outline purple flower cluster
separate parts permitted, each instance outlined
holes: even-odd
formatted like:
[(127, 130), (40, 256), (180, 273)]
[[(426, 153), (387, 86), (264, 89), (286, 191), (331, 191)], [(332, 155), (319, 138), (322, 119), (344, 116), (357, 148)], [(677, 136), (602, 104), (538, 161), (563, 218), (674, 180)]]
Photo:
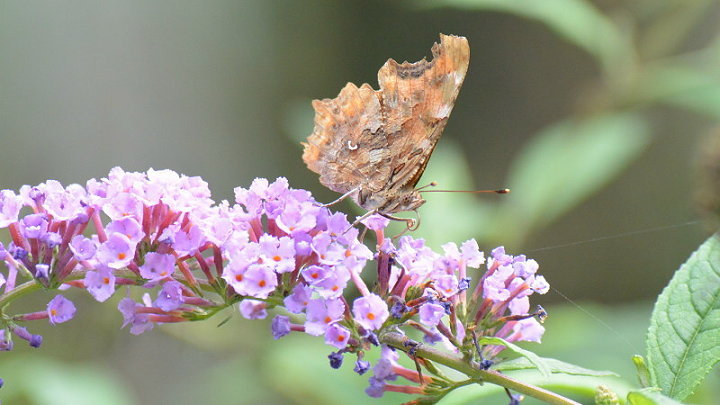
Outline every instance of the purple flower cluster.
[[(537, 273), (537, 263), (522, 256), (508, 256), (501, 247), (493, 250), (483, 275), (477, 271), (487, 261), (474, 240), (443, 245), (441, 254), (432, 250), (421, 240), (406, 235), (395, 241), (384, 234), (389, 221), (380, 215), (369, 216), (362, 223), (376, 235), (376, 254), (360, 241), (358, 231), (343, 213), (334, 213), (317, 203), (307, 191), (290, 188), (284, 177), (273, 182), (257, 178), (248, 189), (235, 188), (235, 204), (212, 202), (207, 184), (199, 177), (189, 177), (165, 170), (136, 173), (113, 168), (107, 178), (89, 180), (85, 187), (75, 184), (65, 187), (52, 180), (34, 187), (23, 186), (18, 194), (9, 190), (0, 190), (0, 228), (8, 228), (12, 242), (0, 248), (0, 256), (8, 270), (0, 275), (0, 308), (38, 285), (51, 289), (74, 287), (86, 289), (98, 302), (108, 300), (120, 286), (134, 286), (117, 304), (131, 333), (139, 334), (160, 323), (203, 320), (222, 308), (237, 304), (242, 315), (249, 319), (264, 319), (270, 310), (278, 311), (270, 326), (276, 340), (294, 331), (322, 337), (336, 351), (329, 356), (332, 367), (341, 367), (344, 353), (356, 354), (355, 371), (362, 374), (373, 368), (368, 395), (379, 396), (386, 391), (415, 392), (413, 388), (387, 385), (399, 375), (417, 383), (427, 382), (415, 371), (400, 367), (392, 347), (382, 345), (383, 358), (373, 366), (362, 357), (365, 351), (381, 344), (383, 331), (405, 326), (421, 331), (427, 344), (441, 342), (456, 353), (466, 349), (475, 331), (513, 341), (526, 340), (539, 341), (544, 329), (529, 312), (529, 294), (547, 292), (548, 284)], [(0, 326), (0, 350), (11, 350), (13, 335), (37, 347), (43, 339), (17, 323), (46, 318), (53, 325), (71, 320), (77, 308), (60, 294), (52, 299), (44, 311), (14, 316)], [(377, 284), (370, 289), (360, 276), (372, 259), (377, 266)], [(494, 357), (503, 347), (488, 347), (476, 355)], [(353, 300), (344, 295), (351, 283), (361, 295)], [(472, 278), (480, 280), (473, 292), (469, 291)], [(141, 291), (132, 298), (130, 291)]]

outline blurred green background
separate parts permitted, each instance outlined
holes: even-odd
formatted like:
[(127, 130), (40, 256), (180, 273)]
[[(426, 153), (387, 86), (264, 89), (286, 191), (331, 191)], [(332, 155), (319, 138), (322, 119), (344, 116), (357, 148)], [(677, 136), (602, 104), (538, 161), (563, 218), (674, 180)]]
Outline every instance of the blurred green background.
[[(15, 189), (51, 178), (66, 184), (104, 176), (113, 165), (129, 170), (168, 168), (209, 181), (215, 200), (232, 199), (234, 186), (248, 186), (254, 177), (288, 177), (293, 187), (311, 189), (322, 202), (335, 198), (302, 163), (300, 142), (312, 131), (311, 98), (333, 98), (347, 81), (377, 85), (376, 72), (387, 58), (415, 61), (427, 55), (439, 32), (467, 36), (471, 47), (471, 66), (452, 116), (422, 182), (436, 181), (448, 189), (512, 188), (511, 195), (480, 198), (458, 194), (429, 194), (418, 233), (434, 245), (476, 237), (486, 251), (498, 245), (536, 259), (555, 291), (534, 300), (550, 309), (544, 345), (527, 346), (544, 354), (587, 367), (619, 371), (630, 385), (635, 382), (629, 356), (641, 352), (653, 300), (686, 257), (710, 234), (693, 203), (693, 195), (708, 188), (695, 180), (695, 156), (720, 116), (720, 6), (712, 0), (595, 0), (293, 1), (0, 1), (0, 6), (0, 187)], [(205, 323), (163, 326), (136, 338), (120, 328), (121, 318), (113, 303), (97, 304), (80, 291), (67, 294), (79, 307), (76, 320), (56, 327), (30, 325), (46, 339), (40, 351), (18, 344), (13, 352), (2, 354), (0, 399), (5, 404), (268, 404), (369, 403), (362, 391), (368, 379), (352, 374), (350, 360), (340, 372), (327, 367), (328, 348), (319, 340), (295, 334), (273, 343), (266, 321), (247, 321), (231, 311)], [(482, 397), (476, 388), (466, 388), (442, 403), (507, 403), (503, 396)], [(694, 400), (710, 404), (720, 389), (708, 382)], [(50, 294), (12, 307), (17, 311), (43, 308)], [(388, 395), (375, 403), (400, 403), (410, 397)], [(566, 392), (585, 402), (588, 392)], [(218, 329), (224, 315), (233, 319)], [(337, 208), (352, 213), (351, 203)]]

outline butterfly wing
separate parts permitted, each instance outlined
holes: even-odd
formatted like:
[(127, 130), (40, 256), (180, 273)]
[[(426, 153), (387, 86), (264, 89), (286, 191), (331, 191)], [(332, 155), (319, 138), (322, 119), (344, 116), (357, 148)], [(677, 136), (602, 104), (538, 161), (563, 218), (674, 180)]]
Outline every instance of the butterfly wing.
[(395, 188), (413, 188), (419, 179), (446, 123), (466, 73), (469, 61), (469, 45), (464, 37), (441, 35), (441, 43), (433, 46), (433, 60), (399, 64), (390, 58), (378, 73), (380, 90), (376, 91), (366, 84), (358, 87), (349, 82), (335, 99), (314, 100), (313, 105), (316, 113), (314, 130), (304, 145), (303, 159), (309, 169), (319, 174), (321, 183), (335, 192), (345, 193), (359, 186), (366, 193), (381, 193), (391, 199)]
[(441, 35), (441, 42), (432, 47), (433, 59), (430, 61), (423, 60), (413, 63), (404, 62), (400, 64), (391, 59), (381, 68), (378, 74), (388, 148), (394, 152), (390, 164), (392, 170), (383, 189), (413, 189), (418, 182), (440, 137), (449, 117), (468, 69), (469, 59), (469, 46), (466, 37)]
[(365, 83), (360, 88), (349, 82), (335, 99), (314, 100), (312, 104), (316, 112), (314, 129), (304, 145), (303, 159), (309, 169), (319, 174), (321, 183), (335, 192), (345, 193), (359, 186), (373, 190), (381, 188), (389, 174), (386, 137), (384, 133), (384, 121), (382, 116), (379, 93)]

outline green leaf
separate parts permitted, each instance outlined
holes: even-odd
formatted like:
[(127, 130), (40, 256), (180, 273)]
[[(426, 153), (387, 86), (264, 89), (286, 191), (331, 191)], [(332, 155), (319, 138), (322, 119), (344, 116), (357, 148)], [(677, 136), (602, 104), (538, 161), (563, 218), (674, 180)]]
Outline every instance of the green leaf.
[[(592, 370), (551, 358), (546, 358), (540, 357), (541, 362), (546, 365), (551, 373), (559, 373), (571, 375), (588, 376), (602, 377), (607, 376), (619, 376), (615, 373), (610, 371), (602, 371)], [(537, 368), (527, 357), (520, 357), (518, 358), (502, 362), (497, 364), (492, 367), (493, 370), (502, 371), (512, 371)]]
[(691, 394), (711, 369), (720, 359), (720, 238), (715, 234), (699, 248), (675, 274), (656, 302), (646, 340), (648, 366), (650, 371), (652, 384), (662, 389), (663, 393), (672, 398), (683, 400)]
[(631, 41), (626, 39), (615, 25), (589, 2), (580, 0), (548, 0), (538, 1), (516, 0), (447, 0), (435, 1), (420, 3), (428, 7), (447, 6), (475, 10), (489, 10), (509, 13), (520, 17), (538, 21), (564, 39), (595, 57), (607, 71), (612, 71), (623, 66), (632, 60)]
[(512, 192), (505, 201), (495, 229), (512, 229), (519, 239), (532, 229), (546, 225), (601, 187), (622, 171), (644, 148), (648, 141), (646, 124), (635, 114), (616, 114), (593, 117), (581, 120), (571, 119), (547, 128), (530, 141), (515, 161), (508, 184)]
[(644, 357), (637, 355), (633, 355), (632, 360), (636, 368), (637, 373), (640, 384), (643, 387), (651, 387), (650, 380), (650, 373), (646, 363)]
[(638, 78), (634, 85), (627, 92), (628, 103), (645, 103), (660, 102), (689, 110), (701, 114), (707, 115), (713, 118), (720, 118), (720, 76), (717, 72), (717, 65), (711, 65), (712, 69), (708, 72), (701, 71), (696, 67), (677, 64), (658, 66), (647, 68)]
[(551, 369), (540, 356), (530, 351), (524, 349), (512, 343), (508, 342), (501, 338), (495, 337), (483, 337), (477, 340), (480, 345), (494, 345), (503, 346), (528, 360), (544, 377), (549, 377), (551, 373)]
[(642, 389), (644, 390), (633, 391), (627, 394), (627, 403), (631, 405), (682, 405), (682, 403), (667, 397), (652, 389)]

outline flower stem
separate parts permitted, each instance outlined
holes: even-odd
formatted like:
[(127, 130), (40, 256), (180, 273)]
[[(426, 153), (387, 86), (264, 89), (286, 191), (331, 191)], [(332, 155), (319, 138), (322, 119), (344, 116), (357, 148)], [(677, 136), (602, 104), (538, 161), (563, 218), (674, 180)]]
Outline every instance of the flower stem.
[[(493, 370), (482, 370), (475, 364), (466, 360), (461, 356), (449, 353), (443, 352), (432, 347), (423, 345), (415, 347), (415, 356), (431, 360), (461, 372), (477, 380), (492, 383), (535, 398), (543, 401), (549, 404), (560, 405), (580, 405), (579, 403), (542, 388), (521, 382), (508, 376)], [(409, 350), (405, 344), (408, 338), (398, 332), (391, 331), (380, 335), (380, 341), (385, 344), (404, 351)]]
[(40, 285), (36, 280), (31, 280), (20, 285), (5, 294), (0, 295), (0, 309), (7, 305), (16, 299), (34, 291), (42, 289), (42, 285)]

